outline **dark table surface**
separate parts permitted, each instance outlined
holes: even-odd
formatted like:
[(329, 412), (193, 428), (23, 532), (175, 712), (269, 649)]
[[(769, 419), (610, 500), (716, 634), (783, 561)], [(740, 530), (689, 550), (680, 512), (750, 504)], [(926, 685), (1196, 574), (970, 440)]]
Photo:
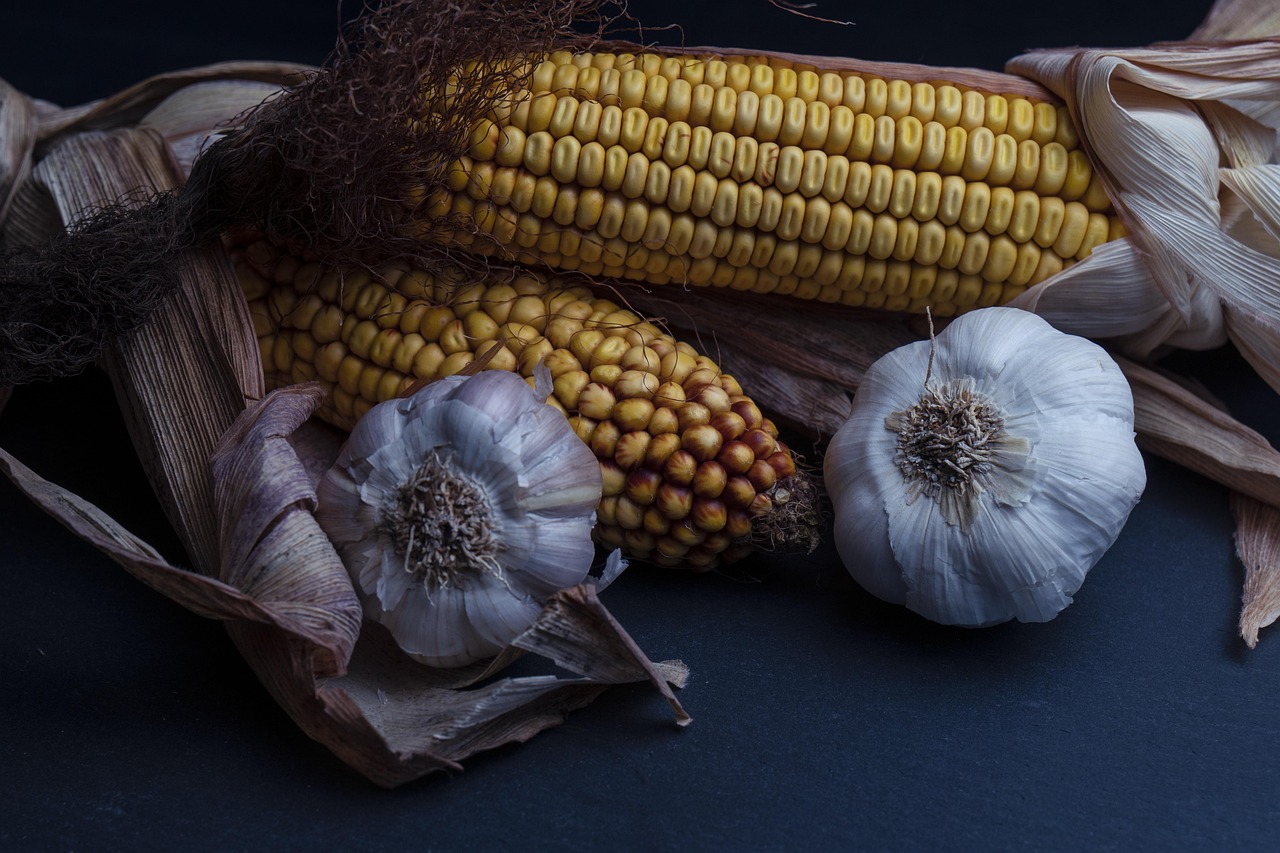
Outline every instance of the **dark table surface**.
[[(0, 481), (0, 557), (6, 609), (0, 633), (0, 848), (17, 850), (394, 848), (431, 849), (639, 848), (1050, 849), (1273, 849), (1280, 826), (1280, 633), (1264, 632), (1257, 650), (1247, 650), (1234, 631), (1242, 576), (1225, 489), (1148, 455), (1149, 486), (1118, 542), (1091, 574), (1074, 605), (1051, 623), (970, 631), (939, 627), (872, 598), (853, 583), (828, 545), (809, 557), (753, 561), (753, 579), (632, 569), (604, 599), (651, 657), (685, 659), (694, 675), (681, 697), (696, 721), (677, 731), (662, 700), (640, 688), (617, 688), (533, 741), (478, 756), (461, 773), (439, 774), (388, 792), (366, 782), (301, 733), (261, 688), (218, 624), (198, 618), (146, 588), (28, 504), (7, 481)], [(966, 3), (824, 3), (808, 12), (857, 22), (848, 28), (806, 20), (761, 0), (731, 4), (632, 2), (644, 21), (682, 23), (686, 41), (993, 69), (1024, 48), (1075, 44), (1126, 45), (1184, 37), (1210, 4), (1093, 0), (1055, 7), (991, 0)], [(223, 59), (264, 58), (319, 62), (333, 41), (335, 3), (225, 0), (210, 5), (47, 0), (7, 9), (0, 27), (0, 76), (32, 95), (68, 105), (109, 94), (150, 74)], [(147, 487), (104, 377), (92, 371), (74, 379), (19, 388), (0, 418), (0, 444), (43, 475), (97, 503), (176, 561), (184, 557)], [(1280, 438), (1280, 405), (1233, 351), (1174, 356), (1171, 365), (1202, 379), (1245, 420), (1274, 440)]]

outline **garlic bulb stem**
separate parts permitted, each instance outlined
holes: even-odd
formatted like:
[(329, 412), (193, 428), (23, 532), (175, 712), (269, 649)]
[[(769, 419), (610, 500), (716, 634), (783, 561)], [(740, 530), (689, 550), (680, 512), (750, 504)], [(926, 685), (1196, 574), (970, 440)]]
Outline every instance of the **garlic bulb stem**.
[(482, 488), (470, 477), (454, 472), (453, 467), (442, 460), (439, 451), (433, 451), (398, 490), (391, 495), (381, 509), (382, 525), (397, 550), (404, 555), (404, 570), (429, 589), (464, 582), (469, 576), (482, 571), (501, 577), (497, 561), (498, 541), (494, 528), (496, 518)]
[(1025, 455), (1027, 442), (1006, 432), (1003, 411), (989, 398), (977, 390), (971, 377), (926, 387), (918, 400), (906, 409), (891, 413), (885, 420), (886, 428), (898, 434), (894, 461), (903, 477), (910, 501), (922, 494), (937, 501), (947, 522), (966, 529), (972, 524), (979, 496), (988, 489), (991, 478), (997, 473), (996, 460), (999, 453)]

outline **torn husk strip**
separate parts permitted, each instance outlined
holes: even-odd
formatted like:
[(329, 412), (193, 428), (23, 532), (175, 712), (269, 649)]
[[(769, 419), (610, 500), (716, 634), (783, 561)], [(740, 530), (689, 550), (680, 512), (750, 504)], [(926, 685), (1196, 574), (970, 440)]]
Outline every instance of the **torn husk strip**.
[(1239, 620), (1240, 635), (1251, 649), (1256, 646), (1259, 630), (1273, 623), (1280, 612), (1280, 454), (1259, 434), (1231, 418), (1221, 408), (1156, 371), (1118, 358), (1133, 391), (1139, 445), (1231, 488), (1231, 505), (1236, 521), (1236, 550), (1245, 570), (1243, 602)]
[(96, 129), (101, 130), (143, 123), (170, 123), (174, 114), (161, 106), (173, 95), (198, 87), (214, 86), (220, 94), (212, 101), (222, 104), (199, 116), (186, 109), (184, 121), (190, 123), (203, 120), (205, 129), (211, 129), (221, 122), (231, 119), (260, 100), (245, 105), (238, 96), (227, 97), (227, 92), (248, 91), (261, 84), (277, 87), (298, 85), (314, 68), (296, 63), (269, 61), (233, 61), (212, 64), (155, 75), (101, 100), (48, 112), (39, 122), (38, 139), (43, 142), (64, 134)]
[[(457, 672), (434, 671), (384, 653), (360, 622), (360, 609), (344, 568), (312, 517), (313, 481), (299, 454), (318, 472), (334, 446), (314, 446), (332, 437), (315, 431), (298, 436), (299, 452), (287, 440), (315, 405), (313, 388), (282, 392), (244, 412), (260, 381), (256, 348), (241, 296), (220, 249), (186, 251), (168, 272), (171, 294), (150, 322), (118, 342), (107, 362), (143, 462), (196, 566), (218, 572), (222, 580), (172, 566), (94, 506), (43, 480), (0, 450), (0, 467), (37, 504), (148, 584), (202, 616), (226, 620), (230, 635), (269, 692), (306, 732), (371, 780), (392, 786), (437, 769), (454, 766), (476, 751), (526, 739), (588, 702), (613, 680), (650, 681), (669, 700), (681, 725), (689, 721), (667, 684), (682, 685), (688, 673), (680, 662), (650, 664), (587, 588), (556, 595), (539, 621), (491, 665)], [(35, 177), (24, 186), (36, 222), (47, 223), (140, 186), (161, 189), (180, 179), (170, 152), (154, 129), (68, 135), (37, 167)], [(544, 653), (583, 678), (510, 678), (463, 690), (513, 660), (521, 649)], [(214, 477), (207, 461), (218, 439)]]
[(1245, 577), (1239, 625), (1239, 633), (1250, 649), (1256, 646), (1260, 629), (1272, 624), (1280, 614), (1280, 509), (1238, 493), (1232, 493), (1232, 509), (1237, 522), (1236, 549), (1245, 571)]

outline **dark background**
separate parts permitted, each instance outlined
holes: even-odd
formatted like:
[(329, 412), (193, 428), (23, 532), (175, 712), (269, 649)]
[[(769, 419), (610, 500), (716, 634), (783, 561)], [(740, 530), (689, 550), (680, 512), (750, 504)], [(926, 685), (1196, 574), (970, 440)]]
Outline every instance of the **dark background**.
[[(1264, 630), (1259, 648), (1249, 652), (1234, 632), (1243, 571), (1234, 556), (1227, 493), (1203, 478), (1148, 456), (1149, 487), (1118, 542), (1095, 569), (1073, 605), (1052, 623), (967, 631), (936, 626), (866, 595), (849, 579), (829, 546), (808, 558), (758, 560), (747, 566), (757, 580), (632, 569), (604, 599), (650, 656), (684, 658), (694, 675), (681, 697), (696, 722), (677, 732), (662, 701), (639, 687), (616, 689), (535, 740), (476, 757), (462, 773), (436, 775), (390, 792), (375, 788), (305, 737), (265, 694), (217, 624), (201, 620), (143, 586), (27, 504), (7, 481), (0, 481), (0, 848), (17, 850), (338, 848), (487, 849), (642, 847), (781, 849), (1272, 849), (1280, 824), (1280, 772), (1275, 755), (1280, 716), (1280, 634)], [(1089, 0), (1068, 6), (1014, 2), (823, 3), (809, 12), (857, 22), (849, 28), (810, 21), (760, 0), (733, 3), (646, 1), (630, 5), (646, 23), (680, 23), (686, 42), (992, 68), (1024, 49), (1075, 44), (1118, 46), (1184, 37), (1210, 4)], [(102, 97), (154, 73), (226, 59), (321, 60), (332, 43), (340, 13), (332, 1), (221, 0), (210, 4), (49, 0), (6, 8), (0, 27), (0, 76), (30, 94), (66, 105)], [(104, 378), (92, 371), (74, 379), (19, 389), (0, 419), (0, 444), (40, 473), (97, 503), (176, 560), (182, 555), (146, 485)], [(1231, 351), (1174, 357), (1172, 366), (1199, 377), (1272, 441), (1280, 437), (1280, 404)]]

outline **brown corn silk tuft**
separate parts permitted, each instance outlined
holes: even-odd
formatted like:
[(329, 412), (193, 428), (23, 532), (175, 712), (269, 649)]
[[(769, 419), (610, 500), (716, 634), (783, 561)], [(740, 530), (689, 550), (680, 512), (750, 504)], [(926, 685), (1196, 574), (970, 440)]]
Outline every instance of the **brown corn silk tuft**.
[[(195, 164), (185, 194), (191, 195), (194, 220), (208, 224), (210, 238), (232, 224), (255, 226), (292, 251), (310, 250), (325, 265), (356, 262), (376, 263), (393, 257), (426, 263), (449, 258), (456, 264), (466, 260), (406, 234), (402, 223), (412, 187), (445, 188), (450, 165), (466, 147), (473, 123), (527, 80), (532, 68), (511, 58), (544, 52), (554, 45), (595, 42), (595, 37), (574, 33), (604, 29), (609, 5), (595, 0), (560, 0), (534, 4), (521, 0), (467, 0), (457, 3), (392, 0), (360, 19), (323, 68), (302, 85), (248, 115), (241, 126), (208, 150)], [(448, 111), (433, 108), (447, 91)]]
[[(0, 384), (21, 384), (53, 374), (66, 374), (87, 365), (117, 336), (136, 329), (171, 292), (174, 280), (171, 270), (178, 252), (192, 245), (177, 234), (171, 224), (177, 196), (167, 193), (140, 210), (122, 203), (101, 209), (93, 218), (52, 239), (38, 253), (25, 248), (9, 248), (0, 254)], [(36, 287), (40, 287), (40, 298), (33, 298)]]

